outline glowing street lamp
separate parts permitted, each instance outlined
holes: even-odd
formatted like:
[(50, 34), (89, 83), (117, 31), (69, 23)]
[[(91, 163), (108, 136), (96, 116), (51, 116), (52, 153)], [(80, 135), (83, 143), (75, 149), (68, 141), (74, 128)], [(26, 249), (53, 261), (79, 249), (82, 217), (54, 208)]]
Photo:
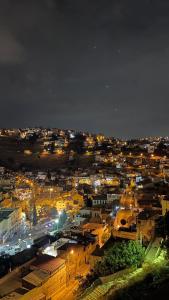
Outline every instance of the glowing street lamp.
[(66, 285), (68, 286), (69, 285), (70, 275), (70, 255), (73, 255), (74, 254), (74, 250), (72, 249), (68, 252), (67, 257), (67, 276)]
[(57, 223), (57, 232), (58, 230), (59, 219), (56, 219), (55, 222), (56, 225)]
[(51, 188), (49, 189), (50, 193), (50, 199), (51, 197), (51, 193), (53, 192), (53, 188)]

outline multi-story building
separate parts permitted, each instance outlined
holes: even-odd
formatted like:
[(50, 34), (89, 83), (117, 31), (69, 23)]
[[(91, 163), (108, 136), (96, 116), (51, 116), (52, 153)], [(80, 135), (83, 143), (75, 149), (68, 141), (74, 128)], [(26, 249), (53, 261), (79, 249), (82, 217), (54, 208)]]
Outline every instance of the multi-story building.
[(58, 257), (57, 258), (47, 255), (40, 255), (31, 265), (26, 276), (22, 277), (22, 281), (19, 289), (14, 290), (2, 298), (4, 300), (11, 299), (16, 300), (20, 299), (21, 300), (54, 300), (59, 292), (66, 287), (66, 269), (65, 260)]
[(8, 238), (10, 238), (16, 233), (20, 230), (21, 224), (21, 217), (22, 219), (21, 213), (21, 209), (19, 208), (14, 208), (16, 209), (10, 208), (0, 208), (0, 240), (3, 244)]

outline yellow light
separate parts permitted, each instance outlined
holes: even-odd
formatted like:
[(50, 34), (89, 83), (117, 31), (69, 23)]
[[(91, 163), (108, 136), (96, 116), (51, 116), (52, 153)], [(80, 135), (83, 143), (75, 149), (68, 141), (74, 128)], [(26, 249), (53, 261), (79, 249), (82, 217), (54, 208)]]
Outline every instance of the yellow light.
[(70, 252), (70, 254), (73, 254), (74, 252), (73, 248)]

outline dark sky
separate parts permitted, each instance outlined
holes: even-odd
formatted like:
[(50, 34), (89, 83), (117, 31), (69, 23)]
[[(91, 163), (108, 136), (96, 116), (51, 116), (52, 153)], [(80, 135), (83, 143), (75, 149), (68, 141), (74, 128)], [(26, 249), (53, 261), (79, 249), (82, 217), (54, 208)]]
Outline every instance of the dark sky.
[(158, 135), (168, 135), (169, 131), (169, 0), (0, 0), (0, 126), (5, 127), (19, 127), (39, 125), (46, 126), (87, 130), (93, 132), (102, 132), (108, 135), (123, 137)]

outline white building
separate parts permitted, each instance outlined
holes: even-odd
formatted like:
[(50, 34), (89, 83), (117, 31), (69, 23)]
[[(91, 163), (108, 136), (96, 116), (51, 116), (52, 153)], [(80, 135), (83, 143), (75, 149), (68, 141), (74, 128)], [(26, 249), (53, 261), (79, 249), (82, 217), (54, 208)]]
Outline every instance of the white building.
[(20, 230), (21, 226), (22, 215), (21, 214), (21, 209), (19, 208), (14, 208), (16, 209), (10, 208), (0, 208), (0, 240), (3, 244), (8, 238), (10, 238), (16, 233)]

